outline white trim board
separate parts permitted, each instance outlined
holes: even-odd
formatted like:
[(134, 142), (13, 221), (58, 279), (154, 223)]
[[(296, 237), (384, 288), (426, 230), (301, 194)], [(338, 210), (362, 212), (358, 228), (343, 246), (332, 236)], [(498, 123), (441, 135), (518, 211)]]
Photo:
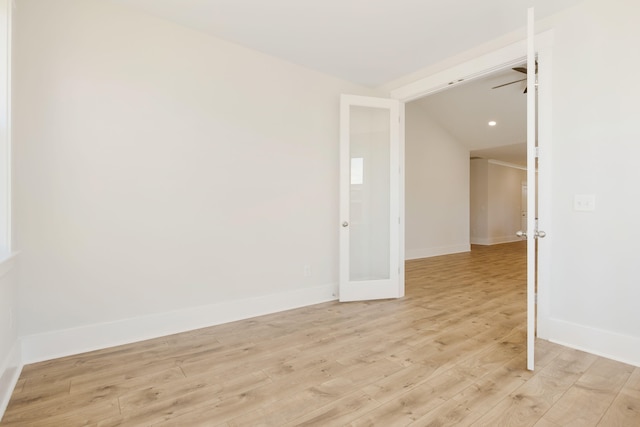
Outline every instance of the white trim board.
[(594, 354), (603, 357), (640, 367), (640, 338), (621, 334), (594, 328), (554, 318), (550, 318), (545, 320), (548, 324), (549, 336), (541, 337), (557, 344)]
[(471, 249), (469, 244), (465, 244), (461, 245), (450, 246), (429, 248), (415, 249), (411, 249), (406, 251), (405, 260), (410, 260), (433, 257), (437, 256), (453, 254), (458, 253), (469, 252)]
[(488, 163), (506, 167), (522, 170), (526, 171), (527, 167), (507, 162), (497, 160), (493, 159), (488, 159)]
[(493, 245), (522, 241), (523, 239), (514, 235), (515, 236), (507, 236), (484, 238), (477, 238), (471, 237), (471, 244), (488, 246)]
[(442, 71), (390, 90), (391, 97), (406, 102), (412, 101), (428, 95), (433, 94), (465, 81), (473, 80), (522, 63), (526, 60), (526, 39), (495, 50)]
[(336, 300), (337, 284), (321, 286), (246, 299), (220, 303), (122, 320), (36, 334), (22, 337), (22, 363), (27, 364), (112, 347), (216, 325), (255, 317), (321, 303)]
[(20, 344), (17, 340), (13, 346), (7, 357), (0, 365), (0, 420), (1, 420), (7, 407), (14, 389), (19, 378), (23, 366), (21, 358)]

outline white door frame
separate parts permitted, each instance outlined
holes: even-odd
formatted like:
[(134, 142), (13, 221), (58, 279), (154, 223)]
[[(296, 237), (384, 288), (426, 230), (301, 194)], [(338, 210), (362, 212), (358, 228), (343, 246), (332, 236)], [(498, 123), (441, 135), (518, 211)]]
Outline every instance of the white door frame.
[[(539, 248), (538, 269), (537, 322), (537, 337), (548, 338), (549, 309), (550, 305), (548, 289), (551, 254), (552, 227), (550, 222), (551, 156), (552, 117), (551, 112), (553, 29), (536, 35), (535, 42), (539, 62), (538, 91), (538, 144), (540, 155), (545, 160), (539, 164), (538, 197), (538, 215), (543, 221), (539, 227), (547, 233), (547, 238), (538, 241)], [(443, 90), (460, 83), (482, 77), (497, 71), (523, 63), (527, 58), (527, 40), (525, 39), (459, 64), (397, 88), (390, 91), (390, 97), (406, 103)], [(401, 181), (400, 206), (401, 224), (405, 223), (405, 199), (404, 176), (405, 172), (404, 139), (404, 116), (402, 116), (401, 137)], [(402, 255), (404, 259), (404, 232), (401, 232), (400, 245)], [(404, 275), (400, 278), (404, 284)]]
[(537, 203), (536, 191), (537, 183), (536, 169), (537, 165), (537, 125), (536, 121), (537, 113), (537, 80), (536, 65), (537, 57), (535, 47), (535, 28), (534, 9), (528, 9), (527, 29), (527, 87), (536, 89), (527, 91), (527, 184), (530, 191), (527, 195), (528, 202), (527, 207), (528, 214), (527, 219), (527, 352), (527, 369), (534, 370), (535, 364), (535, 354), (536, 288), (537, 267), (536, 262), (536, 247), (538, 236), (538, 220), (535, 215)]

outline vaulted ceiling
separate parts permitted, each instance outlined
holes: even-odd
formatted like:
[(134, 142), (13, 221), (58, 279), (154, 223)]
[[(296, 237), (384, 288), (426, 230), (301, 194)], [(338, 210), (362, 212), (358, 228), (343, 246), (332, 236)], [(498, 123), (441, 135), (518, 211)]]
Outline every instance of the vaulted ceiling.
[[(520, 30), (524, 36), (527, 8), (533, 6), (538, 21), (584, 0), (276, 0), (103, 0), (132, 7), (173, 22), (279, 58), (365, 86), (377, 87), (509, 33)], [(521, 94), (524, 84), (518, 84), (495, 90), (490, 88), (522, 76), (510, 69), (482, 79), (463, 84), (420, 101), (433, 117), (468, 148), (472, 155), (519, 163), (524, 162), (525, 118), (525, 96)], [(494, 128), (486, 126), (490, 119), (499, 122)]]
[[(413, 102), (419, 105), (425, 113), (437, 122), (466, 147), (470, 150), (470, 156), (488, 158), (526, 166), (526, 96), (523, 92), (526, 85), (525, 81), (494, 89), (496, 86), (522, 79), (525, 75), (511, 69), (506, 69), (483, 78), (464, 83)], [(490, 126), (489, 121), (496, 121), (495, 126)]]
[(523, 28), (526, 23), (526, 9), (533, 5), (536, 9), (536, 16), (539, 20), (583, 0), (314, 0), (104, 0), (140, 8), (149, 13), (271, 55), (363, 85), (378, 86), (509, 33)]

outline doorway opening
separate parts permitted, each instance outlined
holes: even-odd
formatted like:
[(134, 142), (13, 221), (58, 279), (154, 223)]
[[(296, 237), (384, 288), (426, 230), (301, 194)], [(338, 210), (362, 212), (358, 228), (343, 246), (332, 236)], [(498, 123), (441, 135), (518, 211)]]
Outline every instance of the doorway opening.
[[(533, 357), (536, 308), (532, 274), (535, 278), (535, 267), (532, 267), (532, 248), (534, 227), (532, 223), (534, 214), (530, 214), (528, 225), (531, 230), (527, 243), (527, 289), (526, 293), (527, 309), (527, 369), (533, 369)], [(533, 191), (536, 167), (532, 165), (532, 159), (537, 156), (537, 150), (532, 143), (535, 139), (536, 118), (534, 113), (536, 106), (534, 98), (538, 91), (530, 90), (526, 100), (526, 140), (529, 141), (527, 152), (529, 167), (526, 178), (531, 186), (529, 193), (529, 210), (533, 209), (536, 201), (531, 196), (537, 193)], [(431, 93), (436, 93), (444, 88), (433, 84), (439, 78), (435, 78), (422, 80), (420, 85), (415, 86), (396, 90), (394, 95), (406, 101), (413, 101)], [(528, 85), (532, 87), (537, 86), (537, 81), (534, 80), (537, 73), (537, 64), (534, 72), (533, 36), (530, 32), (526, 48), (528, 52)], [(408, 162), (406, 166), (407, 184), (406, 208), (407, 218), (406, 224), (407, 236), (411, 235), (410, 228), (410, 214), (409, 183), (411, 174)], [(410, 149), (411, 136), (410, 109), (407, 113), (406, 130), (407, 158), (411, 158)], [(521, 180), (517, 180), (516, 191), (516, 200), (520, 201)], [(515, 226), (519, 229), (520, 216), (518, 203)], [(496, 119), (489, 119), (487, 125), (491, 126), (496, 125)], [(492, 73), (487, 71), (481, 72), (482, 76), (487, 76)], [(532, 27), (532, 14), (530, 10), (530, 30)], [(464, 78), (449, 83), (463, 82)], [(449, 77), (452, 77), (453, 70), (449, 70)], [(411, 258), (411, 254), (407, 251), (407, 259)], [(503, 162), (498, 161), (499, 166), (504, 166)], [(493, 71), (502, 69), (496, 66)], [(474, 65), (478, 65), (483, 61), (478, 61)], [(488, 194), (486, 199), (491, 201)], [(422, 86), (418, 90), (416, 86)], [(407, 104), (408, 109), (412, 106)]]
[(523, 93), (526, 82), (500, 87), (506, 81), (519, 77), (520, 73), (509, 67), (486, 76), (416, 100), (406, 104), (405, 138), (406, 258), (411, 259), (468, 251), (471, 245), (489, 245), (519, 241), (516, 232), (522, 229), (522, 181), (526, 182), (527, 151), (526, 146), (526, 97)]

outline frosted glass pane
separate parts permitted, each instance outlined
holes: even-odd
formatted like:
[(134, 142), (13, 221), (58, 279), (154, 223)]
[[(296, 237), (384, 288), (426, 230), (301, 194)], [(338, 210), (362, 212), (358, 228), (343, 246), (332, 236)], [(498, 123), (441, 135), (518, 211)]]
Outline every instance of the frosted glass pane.
[(349, 238), (350, 260), (350, 281), (358, 281), (390, 279), (390, 112), (386, 109), (356, 106), (351, 106), (350, 123), (350, 146), (351, 168)]

